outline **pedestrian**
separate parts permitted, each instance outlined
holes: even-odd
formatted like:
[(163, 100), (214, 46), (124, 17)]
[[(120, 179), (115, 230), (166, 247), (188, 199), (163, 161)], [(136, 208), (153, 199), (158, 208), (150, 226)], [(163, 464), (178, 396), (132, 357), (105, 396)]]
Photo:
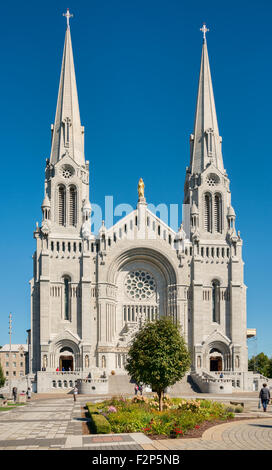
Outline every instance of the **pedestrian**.
[(74, 402), (76, 402), (76, 397), (78, 393), (78, 388), (75, 386), (73, 390)]
[(143, 394), (143, 386), (141, 385), (139, 385), (139, 390), (141, 397)]
[(57, 366), (56, 371), (59, 371), (59, 367), (58, 368)]
[(31, 398), (31, 389), (32, 388), (28, 387), (27, 392), (27, 397), (29, 401)]
[(136, 383), (134, 388), (135, 394), (136, 397), (138, 394), (138, 392), (139, 388), (137, 384)]
[(262, 389), (260, 390), (259, 397), (261, 401), (263, 407), (263, 411), (265, 412), (267, 411), (267, 407), (269, 403), (270, 399), (270, 392), (268, 388), (266, 383), (264, 383)]
[(12, 392), (14, 402), (18, 401), (17, 400), (17, 387), (13, 387)]

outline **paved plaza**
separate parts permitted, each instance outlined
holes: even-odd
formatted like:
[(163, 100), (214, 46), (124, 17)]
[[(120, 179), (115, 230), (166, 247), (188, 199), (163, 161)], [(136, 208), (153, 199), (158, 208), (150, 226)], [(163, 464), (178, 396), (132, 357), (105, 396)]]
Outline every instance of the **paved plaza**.
[[(82, 417), (82, 408), (90, 398), (79, 396), (75, 404), (72, 398), (66, 395), (52, 398), (35, 399), (25, 406), (15, 408), (9, 411), (0, 412), (0, 450), (56, 450), (60, 449), (105, 450), (232, 450), (272, 450), (272, 412), (270, 411), (266, 414), (258, 412), (257, 408), (242, 414), (250, 419), (217, 425), (205, 431), (201, 438), (187, 439), (174, 439), (152, 440), (141, 433), (137, 433), (114, 435), (83, 435), (83, 422), (89, 419)], [(93, 401), (99, 400), (93, 397)]]

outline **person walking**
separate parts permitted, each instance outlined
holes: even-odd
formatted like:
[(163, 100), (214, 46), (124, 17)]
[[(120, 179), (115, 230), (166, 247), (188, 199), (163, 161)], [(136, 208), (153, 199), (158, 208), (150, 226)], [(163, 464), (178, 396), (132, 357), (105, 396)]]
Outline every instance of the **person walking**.
[(141, 397), (143, 394), (143, 386), (141, 385), (139, 385), (139, 390)]
[(12, 392), (14, 402), (18, 401), (17, 400), (17, 387), (13, 387)]
[(31, 389), (32, 388), (28, 387), (27, 392), (27, 399), (30, 400), (31, 398)]
[(266, 383), (264, 383), (262, 389), (260, 390), (259, 397), (261, 401), (263, 407), (263, 411), (265, 412), (267, 411), (267, 407), (269, 403), (270, 399), (270, 392), (268, 388)]
[(78, 388), (75, 386), (73, 390), (74, 402), (76, 402), (76, 397), (78, 393)]
[(135, 394), (136, 397), (138, 394), (138, 392), (139, 388), (137, 384), (136, 383), (134, 388)]

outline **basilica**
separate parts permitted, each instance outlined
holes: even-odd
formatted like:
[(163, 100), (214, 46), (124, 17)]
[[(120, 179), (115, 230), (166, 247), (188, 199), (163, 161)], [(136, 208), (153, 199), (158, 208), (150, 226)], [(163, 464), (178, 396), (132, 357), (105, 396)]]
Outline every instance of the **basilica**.
[[(247, 370), (246, 287), (244, 283), (243, 242), (236, 228), (236, 216), (231, 199), (230, 180), (224, 165), (222, 153), (222, 138), (219, 133), (206, 39), (207, 27), (202, 26), (203, 39), (194, 127), (190, 139), (190, 159), (185, 176), (183, 204), (190, 209), (188, 224), (182, 223), (177, 232), (148, 209), (143, 182), (135, 173), (135, 209), (108, 229), (103, 222), (97, 236), (92, 233), (90, 220), (92, 209), (90, 201), (94, 196), (89, 190), (89, 161), (85, 159), (84, 144), (84, 128), (81, 124), (69, 20), (71, 16), (68, 9), (66, 15), (67, 23), (55, 119), (51, 129), (51, 154), (45, 165), (44, 198), (42, 205), (42, 220), (35, 230), (36, 249), (33, 258), (34, 273), (31, 283), (30, 373), (38, 375), (41, 390), (73, 386), (73, 377), (96, 377), (126, 374), (125, 365), (129, 345), (136, 331), (146, 322), (164, 315), (170, 316), (179, 323), (191, 355), (191, 376), (199, 385), (214, 381), (224, 374), (232, 387), (252, 390)], [(58, 372), (66, 372), (66, 380), (60, 384)]]

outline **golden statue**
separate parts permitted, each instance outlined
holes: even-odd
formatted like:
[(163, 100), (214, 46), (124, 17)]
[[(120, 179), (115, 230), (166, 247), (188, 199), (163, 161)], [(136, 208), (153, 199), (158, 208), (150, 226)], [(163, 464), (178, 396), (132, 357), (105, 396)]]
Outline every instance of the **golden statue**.
[(144, 198), (144, 188), (145, 186), (142, 178), (141, 177), (138, 183), (138, 193), (139, 199), (142, 198)]

